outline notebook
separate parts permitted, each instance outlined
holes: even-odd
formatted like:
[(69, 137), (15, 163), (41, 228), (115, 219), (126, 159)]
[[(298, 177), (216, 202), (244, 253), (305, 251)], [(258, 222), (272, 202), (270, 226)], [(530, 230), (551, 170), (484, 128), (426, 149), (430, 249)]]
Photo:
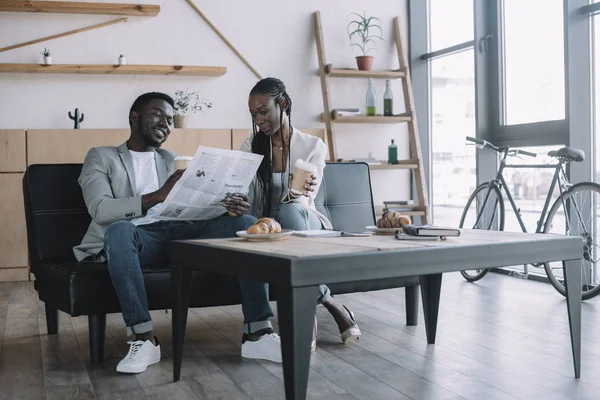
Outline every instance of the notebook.
[(428, 225), (405, 225), (401, 228), (405, 234), (413, 236), (435, 236), (439, 237), (454, 236), (460, 236), (460, 230), (456, 228), (452, 228), (436, 226)]

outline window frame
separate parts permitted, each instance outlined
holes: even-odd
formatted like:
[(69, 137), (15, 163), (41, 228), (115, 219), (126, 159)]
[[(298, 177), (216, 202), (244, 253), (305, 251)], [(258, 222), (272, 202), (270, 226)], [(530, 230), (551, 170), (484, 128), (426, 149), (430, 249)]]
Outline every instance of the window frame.
[[(566, 145), (584, 149), (587, 155), (585, 162), (570, 164), (569, 169), (570, 178), (573, 182), (592, 181), (594, 138), (592, 88), (592, 43), (591, 16), (600, 14), (600, 3), (589, 4), (589, 0), (563, 0), (565, 113), (565, 118), (561, 120), (537, 122), (513, 125), (503, 125), (502, 109), (501, 50), (499, 39), (501, 0), (473, 0), (474, 30), (472, 45), (475, 49), (475, 102), (476, 136), (500, 145), (523, 146)], [(426, 179), (431, 193), (431, 148), (430, 65), (429, 60), (469, 48), (471, 41), (457, 44), (447, 48), (429, 52), (429, 1), (417, 0), (408, 0), (409, 12), (409, 56), (417, 117), (420, 128), (420, 137), (424, 154)], [(477, 183), (485, 181), (494, 174), (496, 166), (495, 158), (478, 151), (477, 160)]]

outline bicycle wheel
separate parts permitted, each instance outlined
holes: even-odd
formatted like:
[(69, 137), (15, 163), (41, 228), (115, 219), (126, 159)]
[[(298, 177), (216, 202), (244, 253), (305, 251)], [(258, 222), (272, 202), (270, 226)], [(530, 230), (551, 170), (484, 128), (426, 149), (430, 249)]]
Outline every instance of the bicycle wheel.
[[(496, 185), (490, 188), (489, 183), (484, 183), (477, 187), (468, 200), (462, 214), (459, 226), (461, 228), (468, 228), (486, 230), (498, 230), (502, 231), (504, 229), (505, 215), (504, 201), (500, 191)], [(469, 282), (474, 282), (482, 278), (486, 275), (489, 269), (476, 269), (474, 270), (467, 270), (461, 271), (462, 276)]]
[[(600, 185), (590, 182), (583, 182), (575, 185), (556, 200), (551, 209), (545, 222), (544, 233), (553, 233), (581, 237), (583, 254), (582, 263), (582, 299), (586, 300), (594, 297), (600, 293), (600, 285), (597, 268), (600, 257), (599, 237), (600, 195)], [(564, 296), (566, 295), (562, 262), (549, 262), (544, 265), (546, 273), (553, 287)], [(569, 212), (565, 214), (565, 208)]]

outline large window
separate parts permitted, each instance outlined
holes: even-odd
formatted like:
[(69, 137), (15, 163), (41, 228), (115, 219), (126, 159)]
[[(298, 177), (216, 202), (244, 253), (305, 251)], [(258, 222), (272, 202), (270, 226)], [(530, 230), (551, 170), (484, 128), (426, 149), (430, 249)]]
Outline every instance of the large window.
[(432, 60), (431, 65), (431, 124), (432, 138), (433, 212), (436, 223), (448, 226), (458, 226), (462, 210), (470, 194), (474, 191), (476, 184), (476, 172), (475, 147), (466, 145), (465, 136), (475, 136), (474, 100), (474, 78), (473, 49)]
[[(565, 145), (583, 149), (587, 155), (584, 161), (571, 163), (567, 168), (572, 183), (594, 179), (600, 183), (600, 118), (600, 0), (409, 0), (411, 65), (417, 115), (422, 143), (426, 143), (429, 158), (433, 223), (457, 226), (468, 195), (480, 183), (486, 182), (496, 174), (498, 161), (494, 154), (478, 151), (465, 145), (464, 136), (475, 136), (499, 145), (528, 149), (539, 154), (536, 159), (512, 159), (511, 163), (545, 163), (554, 161), (547, 158), (545, 153)], [(529, 168), (521, 171), (506, 170), (504, 175), (508, 185), (515, 193), (527, 230), (534, 231), (547, 193), (552, 170)], [(508, 203), (505, 230), (521, 230)]]
[(475, 136), (474, 52), (472, 43), (473, 37), (473, 0), (458, 0), (450, 2), (445, 0), (431, 0), (429, 4), (430, 24), (429, 32), (431, 56), (428, 60), (430, 89), (431, 164), (433, 217), (437, 225), (458, 226), (463, 207), (476, 185), (476, 164), (474, 148), (466, 145), (465, 136)]
[(511, 125), (565, 119), (564, 79), (563, 4), (562, 0), (503, 0), (501, 4), (502, 59), (504, 91), (503, 101), (504, 109), (502, 124)]

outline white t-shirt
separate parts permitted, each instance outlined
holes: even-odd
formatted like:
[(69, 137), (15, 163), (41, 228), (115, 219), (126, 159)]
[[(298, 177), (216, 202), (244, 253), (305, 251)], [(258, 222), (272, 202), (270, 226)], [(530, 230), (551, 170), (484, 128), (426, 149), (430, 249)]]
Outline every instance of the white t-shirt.
[[(135, 178), (135, 184), (134, 193), (138, 196), (153, 192), (159, 189), (158, 175), (153, 151), (149, 152), (138, 152), (130, 150), (133, 163)], [(160, 204), (159, 203), (148, 210), (147, 214), (144, 217), (132, 219), (131, 222), (136, 225), (141, 225), (153, 223), (159, 221), (151, 217), (157, 210)]]

